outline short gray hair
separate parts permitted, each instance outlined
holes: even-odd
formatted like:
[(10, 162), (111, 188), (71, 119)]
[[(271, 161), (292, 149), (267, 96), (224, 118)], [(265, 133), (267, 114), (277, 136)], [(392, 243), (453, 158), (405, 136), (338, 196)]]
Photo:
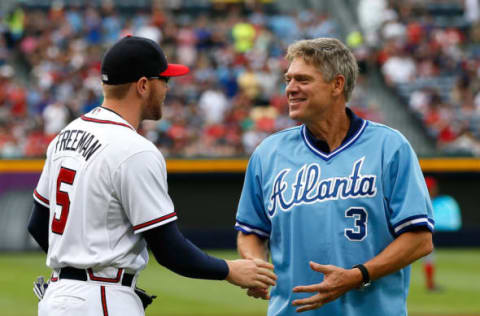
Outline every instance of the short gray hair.
[(325, 82), (330, 82), (339, 74), (345, 76), (344, 96), (346, 101), (348, 101), (353, 91), (358, 74), (358, 65), (356, 60), (352, 53), (342, 42), (337, 39), (331, 38), (318, 38), (314, 39), (297, 41), (289, 46), (285, 58), (291, 63), (295, 58), (300, 57), (304, 59), (306, 63), (314, 65), (321, 73)]

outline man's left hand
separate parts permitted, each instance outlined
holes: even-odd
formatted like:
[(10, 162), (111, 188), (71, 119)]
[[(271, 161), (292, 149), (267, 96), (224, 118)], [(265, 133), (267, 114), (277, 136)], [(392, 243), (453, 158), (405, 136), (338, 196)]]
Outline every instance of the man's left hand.
[(316, 309), (327, 303), (336, 299), (348, 291), (359, 286), (362, 280), (362, 276), (360, 270), (356, 269), (345, 269), (331, 265), (322, 265), (311, 261), (310, 264), (311, 269), (324, 274), (324, 279), (321, 283), (302, 286), (297, 286), (293, 288), (293, 292), (297, 293), (301, 293), (305, 292), (310, 293), (316, 293), (315, 295), (305, 298), (295, 300), (291, 303), (295, 306), (300, 306), (295, 310), (298, 312), (302, 312)]

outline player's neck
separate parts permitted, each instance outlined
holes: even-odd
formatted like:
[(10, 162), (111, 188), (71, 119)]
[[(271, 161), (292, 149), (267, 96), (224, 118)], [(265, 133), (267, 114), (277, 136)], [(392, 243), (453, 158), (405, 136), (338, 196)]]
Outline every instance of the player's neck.
[(140, 122), (140, 117), (138, 107), (134, 106), (128, 99), (116, 100), (118, 99), (105, 99), (102, 106), (109, 109), (113, 111), (119, 115), (137, 130)]
[(347, 134), (350, 127), (350, 120), (347, 115), (344, 107), (336, 107), (329, 113), (325, 113), (321, 119), (314, 121), (306, 123), (306, 125), (310, 132), (318, 139), (322, 140), (327, 143), (331, 152), (340, 146), (342, 142)]

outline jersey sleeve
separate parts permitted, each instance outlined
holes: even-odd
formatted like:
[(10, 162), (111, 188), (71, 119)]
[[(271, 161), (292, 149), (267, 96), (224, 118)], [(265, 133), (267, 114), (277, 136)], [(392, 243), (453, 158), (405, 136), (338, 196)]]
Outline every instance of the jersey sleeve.
[(432, 206), (429, 195), (421, 169), (416, 155), (411, 147), (406, 140), (396, 151), (387, 165), (387, 169), (384, 173), (384, 183), (385, 197), (388, 204), (390, 213), (389, 218), (393, 234), (397, 236), (405, 232), (413, 230), (419, 227), (424, 227), (433, 232), (434, 224)]
[(249, 162), (246, 173), (243, 187), (237, 211), (235, 229), (247, 234), (255, 234), (263, 238), (269, 238), (271, 229), (271, 223), (265, 212), (263, 200), (261, 177), (261, 168), (260, 159), (257, 152), (254, 152)]
[(160, 152), (149, 151), (145, 151), (133, 155), (123, 162), (115, 173), (113, 178), (115, 193), (123, 206), (135, 233), (139, 233), (173, 221), (177, 219), (173, 204), (168, 192), (167, 178), (165, 161)]

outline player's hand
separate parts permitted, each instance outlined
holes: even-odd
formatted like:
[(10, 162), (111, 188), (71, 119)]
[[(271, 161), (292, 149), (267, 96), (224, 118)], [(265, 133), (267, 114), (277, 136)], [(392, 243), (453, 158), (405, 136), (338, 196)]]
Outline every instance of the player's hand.
[(273, 272), (274, 266), (268, 262), (260, 259), (240, 259), (238, 260), (226, 260), (229, 268), (229, 273), (226, 280), (233, 284), (246, 288), (257, 288), (266, 289), (270, 286), (275, 286), (277, 277)]
[(265, 300), (269, 300), (270, 298), (269, 290), (268, 289), (260, 288), (249, 288), (247, 291), (247, 295), (256, 298), (260, 298)]
[(362, 279), (361, 272), (357, 269), (348, 270), (331, 265), (322, 265), (314, 262), (310, 262), (311, 269), (324, 274), (324, 279), (321, 283), (302, 286), (297, 286), (293, 288), (293, 292), (298, 293), (306, 292), (309, 293), (316, 293), (315, 295), (305, 298), (295, 300), (291, 303), (295, 306), (300, 306), (295, 310), (298, 312), (303, 312), (319, 308), (323, 305), (336, 299), (351, 289), (358, 287)]

